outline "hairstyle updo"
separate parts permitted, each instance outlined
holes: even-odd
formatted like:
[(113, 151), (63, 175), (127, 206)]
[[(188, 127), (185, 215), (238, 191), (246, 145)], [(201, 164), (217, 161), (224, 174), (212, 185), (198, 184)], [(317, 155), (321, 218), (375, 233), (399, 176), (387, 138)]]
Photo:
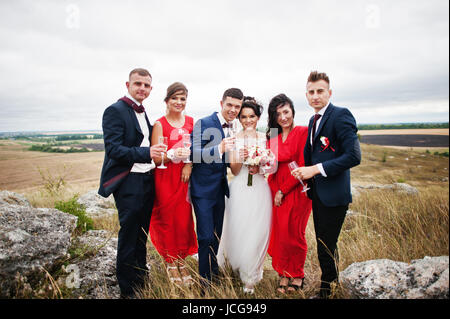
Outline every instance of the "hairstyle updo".
[(258, 103), (254, 97), (246, 96), (243, 98), (243, 102), (239, 113), (238, 114), (238, 118), (240, 118), (241, 113), (244, 108), (248, 108), (252, 109), (257, 117), (260, 118), (261, 115), (263, 111), (263, 106), (259, 103)]
[(167, 93), (165, 98), (164, 101), (166, 102), (176, 93), (180, 91), (181, 91), (187, 95), (188, 93), (188, 91), (186, 87), (183, 83), (179, 82), (176, 82), (172, 84), (167, 88)]

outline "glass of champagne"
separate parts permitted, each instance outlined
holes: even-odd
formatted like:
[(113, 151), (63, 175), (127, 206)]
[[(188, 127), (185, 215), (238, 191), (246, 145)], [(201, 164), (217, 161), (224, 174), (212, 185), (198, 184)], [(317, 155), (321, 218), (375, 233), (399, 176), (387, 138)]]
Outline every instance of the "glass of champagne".
[[(164, 136), (160, 136), (159, 139), (159, 144), (163, 144), (165, 147), (165, 151), (167, 151), (168, 143), (168, 138)], [(167, 168), (164, 164), (164, 154), (162, 151), (161, 156), (161, 164), (157, 167), (161, 169), (165, 169)]]
[[(288, 164), (288, 165), (290, 172), (291, 172), (295, 169), (299, 167), (297, 163), (295, 162), (297, 161), (293, 161)], [(302, 193), (303, 192), (305, 192), (310, 189), (306, 184), (305, 185), (303, 181), (301, 180), (303, 179), (298, 178), (298, 179), (302, 185), (303, 187)]]
[[(233, 122), (230, 123), (229, 130), (228, 132), (229, 136), (230, 137), (235, 139), (237, 135), (237, 129), (238, 131), (237, 123), (233, 121)], [(236, 151), (237, 149), (236, 141), (235, 141), (233, 146), (233, 150)]]
[[(183, 142), (183, 147), (186, 148), (190, 148), (191, 144), (191, 138), (189, 133), (183, 134), (183, 138), (182, 136)], [(191, 163), (191, 162), (188, 157), (187, 159), (182, 162), (186, 163)]]

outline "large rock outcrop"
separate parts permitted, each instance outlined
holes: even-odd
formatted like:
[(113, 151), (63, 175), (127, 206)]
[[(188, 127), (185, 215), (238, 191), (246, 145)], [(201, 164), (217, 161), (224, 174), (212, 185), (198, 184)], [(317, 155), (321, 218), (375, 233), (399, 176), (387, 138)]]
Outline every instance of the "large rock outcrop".
[(67, 257), (67, 252), (71, 242), (71, 235), (76, 226), (77, 217), (67, 214), (55, 209), (45, 208), (33, 208), (23, 196), (10, 192), (2, 191), (0, 195), (0, 297), (15, 297), (17, 292), (16, 288), (20, 286), (29, 285), (33, 286), (45, 276), (45, 271), (51, 271), (55, 264)]
[(352, 298), (373, 299), (449, 299), (449, 256), (442, 256), (440, 257), (426, 257), (422, 259), (414, 260), (409, 264), (385, 259), (366, 261), (352, 264), (340, 273), (339, 277), (342, 284), (350, 294)]
[(72, 289), (71, 292), (73, 298), (98, 299), (120, 298), (120, 291), (116, 276), (117, 237), (113, 236), (113, 234), (105, 230), (92, 230), (74, 239), (73, 245), (79, 251), (80, 257), (75, 257), (71, 264), (64, 267), (65, 274), (59, 278), (58, 283)]
[(87, 193), (81, 196), (77, 200), (77, 202), (85, 207), (86, 213), (89, 217), (94, 218), (113, 216), (117, 214), (117, 209), (115, 208), (115, 204), (114, 199), (112, 195), (107, 198), (104, 198), (98, 194), (96, 190), (92, 190)]

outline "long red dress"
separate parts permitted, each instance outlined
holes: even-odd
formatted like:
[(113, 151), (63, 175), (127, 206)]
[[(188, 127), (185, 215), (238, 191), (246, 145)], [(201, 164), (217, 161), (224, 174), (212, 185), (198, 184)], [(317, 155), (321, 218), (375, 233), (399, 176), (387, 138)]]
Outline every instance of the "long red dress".
[(312, 202), (302, 190), (302, 186), (298, 180), (291, 175), (288, 165), (291, 161), (296, 161), (299, 167), (304, 166), (304, 160), (303, 151), (307, 140), (308, 128), (301, 126), (296, 126), (289, 134), (285, 142), (282, 142), (282, 133), (269, 141), (271, 150), (277, 155), (278, 167), (276, 173), (270, 175), (268, 179), (269, 185), (271, 189), (273, 199), (277, 191), (280, 190), (284, 193), (282, 204), (278, 207), (273, 205), (272, 229), (268, 252), (272, 257), (272, 267), (282, 276), (297, 278), (304, 278), (304, 268), (307, 252), (307, 245), (305, 237), (305, 231), (312, 207)]
[[(150, 235), (152, 242), (159, 253), (168, 263), (172, 263), (177, 259), (183, 259), (189, 255), (197, 253), (197, 240), (194, 228), (194, 224), (191, 204), (187, 201), (188, 183), (181, 182), (181, 177), (182, 169), (185, 164), (181, 161), (180, 163), (166, 162), (167, 169), (161, 169), (155, 168), (154, 176), (155, 180), (155, 200), (150, 223)], [(172, 127), (164, 116), (157, 120), (162, 124), (163, 136), (168, 136), (168, 150), (174, 148), (183, 147), (182, 136), (187, 133), (191, 133), (193, 129), (193, 118), (185, 115), (185, 125), (181, 128)]]

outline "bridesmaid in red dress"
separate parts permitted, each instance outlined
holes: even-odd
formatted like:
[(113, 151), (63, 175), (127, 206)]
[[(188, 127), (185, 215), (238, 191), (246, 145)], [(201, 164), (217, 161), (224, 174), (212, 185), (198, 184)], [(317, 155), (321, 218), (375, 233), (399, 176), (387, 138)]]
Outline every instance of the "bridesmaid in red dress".
[[(304, 163), (303, 152), (307, 139), (308, 128), (304, 126), (294, 126), (294, 117), (295, 113), (292, 101), (285, 94), (279, 94), (272, 99), (268, 107), (269, 121), (267, 136), (271, 150), (277, 155), (278, 167), (277, 171), (269, 176), (268, 180), (273, 199), (273, 213), (271, 237), (268, 252), (272, 257), (272, 266), (279, 273), (280, 281), (277, 291), (281, 293), (291, 292), (303, 288), (304, 278), (304, 268), (307, 252), (307, 245), (305, 237), (305, 231), (312, 207), (312, 202), (307, 197), (300, 182), (291, 175), (288, 165), (291, 161), (296, 161), (300, 168)], [(277, 135), (271, 136), (270, 129), (275, 129)]]
[[(168, 167), (164, 169), (156, 168), (154, 173), (156, 192), (155, 200), (150, 225), (150, 234), (152, 242), (159, 253), (166, 260), (170, 281), (175, 283), (188, 285), (194, 283), (185, 265), (185, 257), (197, 253), (197, 240), (195, 232), (191, 205), (187, 198), (189, 180), (193, 164), (182, 162), (190, 156), (190, 149), (183, 146), (183, 135), (192, 133), (193, 127), (193, 118), (183, 114), (186, 104), (188, 90), (182, 83), (176, 82), (168, 87), (165, 101), (167, 105), (166, 115), (155, 122), (152, 134), (152, 145), (157, 144), (160, 136), (168, 137), (168, 149), (167, 156), (164, 156), (164, 165)], [(153, 160), (158, 167), (161, 163), (161, 157)]]

